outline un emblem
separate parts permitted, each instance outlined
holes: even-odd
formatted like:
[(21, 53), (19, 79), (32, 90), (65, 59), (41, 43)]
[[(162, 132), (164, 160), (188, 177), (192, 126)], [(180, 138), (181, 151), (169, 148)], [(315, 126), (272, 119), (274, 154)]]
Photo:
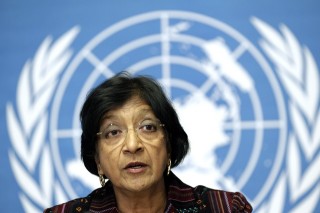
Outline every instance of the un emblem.
[[(192, 186), (200, 184), (212, 187), (244, 192), (257, 211), (264, 212), (282, 212), (288, 210), (295, 212), (308, 208), (311, 213), (316, 205), (320, 195), (318, 167), (320, 163), (319, 152), (319, 108), (319, 72), (312, 56), (307, 48), (302, 48), (288, 28), (282, 26), (280, 33), (259, 19), (253, 18), (252, 23), (263, 37), (261, 47), (268, 59), (247, 39), (236, 30), (220, 21), (200, 14), (178, 11), (157, 11), (131, 17), (107, 28), (90, 40), (70, 61), (72, 53), (70, 46), (80, 30), (77, 26), (72, 29), (55, 42), (49, 37), (41, 44), (33, 61), (27, 63), (22, 71), (18, 86), (16, 110), (10, 102), (7, 106), (7, 122), (12, 144), (9, 156), (13, 171), (22, 190), (20, 200), (25, 210), (35, 212), (41, 209), (76, 197), (83, 196), (98, 186), (98, 179), (86, 171), (80, 159), (80, 124), (78, 119), (81, 106), (88, 91), (105, 79), (114, 75), (116, 71), (127, 70), (134, 74), (148, 74), (159, 80), (175, 105), (182, 123), (190, 137), (191, 152), (182, 165), (174, 170), (181, 179)], [(302, 171), (302, 164), (307, 162), (308, 167)], [(318, 89), (312, 90), (315, 85)]]

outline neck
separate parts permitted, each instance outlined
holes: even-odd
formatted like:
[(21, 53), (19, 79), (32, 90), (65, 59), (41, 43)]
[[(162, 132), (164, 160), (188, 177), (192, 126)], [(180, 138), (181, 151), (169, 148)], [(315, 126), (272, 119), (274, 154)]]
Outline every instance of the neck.
[(156, 213), (163, 212), (165, 211), (166, 203), (166, 191), (164, 181), (160, 184), (160, 185), (143, 191), (135, 192), (117, 189), (114, 189), (117, 202), (117, 204), (119, 212), (145, 213), (145, 212), (152, 213)]

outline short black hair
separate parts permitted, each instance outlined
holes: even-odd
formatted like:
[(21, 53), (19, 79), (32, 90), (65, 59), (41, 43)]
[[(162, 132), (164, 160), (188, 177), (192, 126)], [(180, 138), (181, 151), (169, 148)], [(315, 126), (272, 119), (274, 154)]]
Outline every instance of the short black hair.
[(156, 117), (165, 125), (166, 146), (172, 162), (171, 168), (178, 166), (182, 161), (188, 152), (189, 146), (188, 136), (181, 125), (177, 114), (171, 102), (166, 96), (160, 84), (153, 78), (146, 76), (132, 76), (130, 73), (123, 71), (108, 79), (103, 82), (89, 93), (84, 103), (80, 114), (80, 118), (82, 130), (81, 141), (81, 156), (87, 170), (93, 174), (98, 175), (97, 166), (95, 160), (98, 138), (96, 134), (100, 129), (101, 122), (106, 113), (125, 104), (132, 97), (137, 96), (146, 102), (151, 108)]

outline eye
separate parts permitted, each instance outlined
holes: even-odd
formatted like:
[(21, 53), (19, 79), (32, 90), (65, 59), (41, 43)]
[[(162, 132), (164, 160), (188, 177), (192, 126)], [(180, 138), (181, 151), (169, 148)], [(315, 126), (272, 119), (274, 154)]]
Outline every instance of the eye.
[(123, 133), (122, 129), (116, 125), (112, 124), (111, 124), (104, 130), (103, 135), (105, 139), (110, 139), (118, 137), (120, 137)]
[(145, 120), (141, 122), (139, 126), (139, 130), (145, 132), (156, 132), (158, 129), (158, 123), (156, 121), (150, 120)]
[(157, 131), (157, 127), (151, 124), (149, 124), (142, 126), (140, 129), (144, 130), (142, 131), (152, 132)]
[(104, 136), (106, 139), (116, 137), (121, 135), (122, 133), (122, 131), (120, 130), (106, 130), (104, 134)]

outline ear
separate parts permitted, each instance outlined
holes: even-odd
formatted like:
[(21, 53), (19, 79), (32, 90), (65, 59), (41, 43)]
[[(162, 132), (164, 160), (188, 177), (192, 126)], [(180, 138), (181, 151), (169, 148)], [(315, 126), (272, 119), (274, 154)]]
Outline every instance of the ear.
[(101, 165), (99, 164), (97, 164), (97, 168), (99, 176), (100, 175), (104, 175), (103, 170), (102, 172)]
[(168, 161), (171, 160), (171, 155), (170, 151), (167, 155), (168, 157)]
[(104, 175), (103, 170), (102, 172), (100, 161), (98, 156), (96, 154), (95, 159), (95, 161), (97, 166), (97, 170), (99, 175)]

